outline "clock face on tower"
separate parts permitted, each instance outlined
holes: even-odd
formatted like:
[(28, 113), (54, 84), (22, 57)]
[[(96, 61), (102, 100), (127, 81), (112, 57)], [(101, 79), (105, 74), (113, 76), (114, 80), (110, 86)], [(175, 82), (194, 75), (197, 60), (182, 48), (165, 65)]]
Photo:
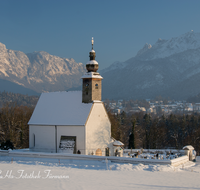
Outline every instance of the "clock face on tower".
[(89, 83), (87, 83), (85, 85), (87, 89), (89, 87)]

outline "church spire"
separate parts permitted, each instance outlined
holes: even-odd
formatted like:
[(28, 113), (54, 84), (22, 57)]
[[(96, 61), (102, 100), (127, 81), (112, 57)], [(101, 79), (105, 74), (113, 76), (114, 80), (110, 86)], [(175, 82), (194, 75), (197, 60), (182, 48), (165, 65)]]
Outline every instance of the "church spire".
[(101, 88), (102, 90), (101, 83), (102, 79), (103, 79), (99, 73), (97, 72), (98, 68), (98, 63), (95, 59), (96, 56), (93, 47), (94, 42), (93, 37), (91, 41), (92, 43), (92, 49), (89, 53), (90, 60), (87, 62), (86, 67), (87, 71), (82, 77), (83, 81), (82, 86), (82, 102), (85, 103), (91, 103), (96, 100), (101, 101)]
[(91, 62), (91, 60), (95, 60), (96, 55), (94, 50), (93, 47), (94, 41), (92, 36), (92, 41), (91, 39), (92, 45), (92, 49), (89, 54), (90, 60)]
[(93, 48), (94, 41), (93, 36), (91, 41), (92, 43), (92, 49), (89, 53), (90, 61), (86, 64), (86, 68), (88, 71), (89, 72), (96, 72), (98, 69), (98, 62), (95, 60), (96, 54)]
[(91, 41), (92, 43), (92, 51), (93, 49), (93, 45), (94, 43), (93, 36)]

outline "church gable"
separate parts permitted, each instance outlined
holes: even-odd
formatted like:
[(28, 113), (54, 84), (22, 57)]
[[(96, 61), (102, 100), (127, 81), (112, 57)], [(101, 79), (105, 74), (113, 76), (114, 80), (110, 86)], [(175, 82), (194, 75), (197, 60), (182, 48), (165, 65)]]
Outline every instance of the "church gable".
[(91, 111), (91, 112), (86, 123), (86, 128), (85, 126), (86, 134), (86, 141), (87, 153), (85, 154), (90, 154), (95, 153), (96, 149), (98, 148), (102, 150), (104, 156), (105, 154), (105, 148), (109, 147), (111, 142), (111, 124), (104, 106), (102, 102), (100, 101), (94, 101)]

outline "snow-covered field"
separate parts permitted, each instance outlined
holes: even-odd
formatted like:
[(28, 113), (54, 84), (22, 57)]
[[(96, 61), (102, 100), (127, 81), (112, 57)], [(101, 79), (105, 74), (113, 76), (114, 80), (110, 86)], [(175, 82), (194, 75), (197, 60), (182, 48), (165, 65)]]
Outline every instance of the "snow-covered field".
[(49, 190), (54, 189), (83, 189), (87, 190), (94, 189), (104, 189), (102, 190), (111, 189), (142, 189), (140, 190), (149, 189), (188, 189), (200, 189), (200, 157), (197, 158), (197, 163), (189, 162), (183, 166), (175, 167), (163, 165), (124, 164), (114, 163), (103, 161), (104, 162), (96, 161), (72, 160), (37, 158), (29, 158), (0, 156), (0, 168), (1, 172), (0, 177), (0, 189), (8, 190), (9, 189), (45, 189)]

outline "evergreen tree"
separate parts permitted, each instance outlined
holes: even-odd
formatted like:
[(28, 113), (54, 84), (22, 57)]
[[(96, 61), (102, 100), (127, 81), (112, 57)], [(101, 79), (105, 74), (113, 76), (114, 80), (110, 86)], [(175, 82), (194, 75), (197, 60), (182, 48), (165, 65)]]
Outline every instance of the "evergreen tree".
[(130, 135), (129, 136), (129, 144), (128, 148), (131, 149), (131, 148), (135, 149), (136, 148), (135, 145), (135, 130), (136, 120), (133, 120), (132, 125), (132, 130)]
[(144, 148), (150, 149), (150, 140), (151, 126), (152, 123), (150, 114), (145, 114), (143, 119), (145, 134), (145, 147)]

